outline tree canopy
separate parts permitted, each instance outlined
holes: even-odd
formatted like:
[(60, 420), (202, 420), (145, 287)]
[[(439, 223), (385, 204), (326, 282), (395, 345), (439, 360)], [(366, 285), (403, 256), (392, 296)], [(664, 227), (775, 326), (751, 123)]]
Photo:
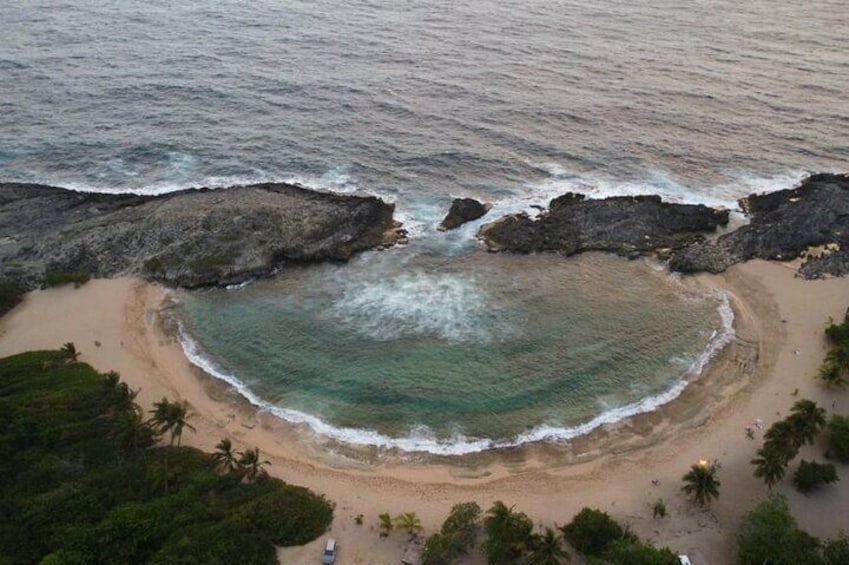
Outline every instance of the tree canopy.
[(276, 563), (274, 545), (304, 544), (322, 534), (332, 519), (332, 505), (324, 498), (267, 476), (246, 484), (237, 474), (219, 472), (216, 458), (193, 448), (173, 446), (155, 447), (153, 430), (134, 401), (135, 394), (113, 374), (101, 375), (84, 363), (64, 363), (67, 352), (41, 351), (0, 359), (0, 562), (12, 564), (36, 563), (175, 564)]

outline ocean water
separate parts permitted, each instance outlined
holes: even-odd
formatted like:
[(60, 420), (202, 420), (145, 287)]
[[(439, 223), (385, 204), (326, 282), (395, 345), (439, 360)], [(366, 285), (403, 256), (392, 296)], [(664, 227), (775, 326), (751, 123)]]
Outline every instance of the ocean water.
[(566, 438), (605, 421), (649, 408), (677, 394), (726, 332), (721, 297), (695, 295), (648, 263), (595, 258), (572, 259), (493, 257), (481, 252), (473, 238), (481, 220), (446, 235), (434, 229), (454, 196), (473, 196), (495, 204), (490, 216), (529, 210), (570, 189), (591, 195), (658, 193), (668, 199), (736, 208), (736, 199), (748, 193), (788, 187), (811, 171), (846, 171), (849, 157), (849, 39), (846, 6), (842, 0), (658, 1), (649, 3), (612, 0), (457, 2), (368, 0), (342, 3), (314, 0), (92, 2), (33, 0), (0, 4), (0, 180), (51, 183), (79, 190), (161, 193), (183, 188), (275, 180), (295, 181), (323, 190), (373, 193), (395, 202), (397, 215), (414, 236), (408, 248), (362, 255), (349, 265), (301, 268), (241, 289), (184, 296), (186, 344), (193, 359), (232, 381), (259, 405), (343, 440), (454, 453), (547, 438)]
[(542, 440), (565, 441), (605, 423), (654, 408), (678, 396), (687, 380), (698, 376), (711, 355), (733, 337), (731, 310), (723, 295), (690, 287), (648, 263), (595, 254), (567, 261), (555, 256), (489, 255), (482, 251), (453, 258), (431, 257), (405, 249), (406, 262), (391, 253), (368, 253), (347, 264), (295, 268), (274, 279), (232, 290), (216, 289), (180, 295), (184, 346), (194, 363), (239, 388), (254, 404), (289, 421), (307, 424), (310, 430), (347, 443), (444, 454), (460, 454)]

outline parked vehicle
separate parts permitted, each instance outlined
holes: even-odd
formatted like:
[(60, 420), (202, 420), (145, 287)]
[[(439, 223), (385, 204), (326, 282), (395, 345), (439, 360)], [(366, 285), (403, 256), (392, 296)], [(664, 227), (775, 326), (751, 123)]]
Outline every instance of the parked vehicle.
[(338, 552), (338, 545), (335, 539), (331, 538), (326, 543), (322, 557), (322, 565), (332, 565), (335, 563)]

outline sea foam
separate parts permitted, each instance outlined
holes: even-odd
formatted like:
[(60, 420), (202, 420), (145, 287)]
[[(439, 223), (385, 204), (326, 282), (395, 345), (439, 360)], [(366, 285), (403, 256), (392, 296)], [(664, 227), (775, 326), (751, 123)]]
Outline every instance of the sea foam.
[(228, 383), (251, 404), (259, 409), (291, 423), (305, 425), (318, 435), (355, 446), (370, 446), (405, 452), (422, 452), (444, 456), (463, 455), (490, 450), (516, 447), (535, 442), (564, 442), (589, 433), (602, 426), (616, 423), (633, 416), (655, 410), (679, 397), (690, 381), (698, 377), (712, 358), (735, 337), (733, 326), (734, 314), (727, 294), (717, 290), (720, 303), (718, 309), (721, 325), (713, 334), (706, 348), (690, 365), (686, 372), (664, 391), (625, 405), (603, 411), (587, 422), (573, 426), (539, 425), (512, 438), (501, 440), (467, 437), (459, 432), (446, 439), (437, 438), (427, 426), (417, 426), (405, 437), (392, 437), (370, 429), (343, 427), (337, 427), (313, 415), (300, 411), (276, 406), (262, 399), (236, 376), (225, 371), (202, 353), (198, 344), (186, 331), (182, 324), (178, 325), (179, 340), (185, 355), (190, 362), (210, 375)]

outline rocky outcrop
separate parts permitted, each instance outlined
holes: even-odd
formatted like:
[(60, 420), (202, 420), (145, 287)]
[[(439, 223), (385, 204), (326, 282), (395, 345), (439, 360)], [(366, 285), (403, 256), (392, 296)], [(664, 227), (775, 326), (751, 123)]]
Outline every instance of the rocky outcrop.
[(729, 213), (725, 210), (717, 210), (701, 205), (687, 205), (662, 202), (659, 196), (614, 197), (596, 200), (587, 199), (581, 194), (568, 193), (551, 201), (548, 212), (533, 220), (525, 214), (508, 216), (481, 227), (479, 236), (491, 251), (512, 251), (517, 252), (554, 251), (569, 255), (590, 250), (612, 251), (631, 257), (662, 250), (666, 253), (703, 240), (705, 234), (728, 222)]
[(49, 186), (0, 183), (0, 279), (12, 279), (31, 289), (39, 284), (46, 271), (85, 271), (96, 277), (133, 273), (171, 285), (189, 287), (230, 284), (269, 274), (285, 261), (345, 260), (358, 251), (392, 243), (398, 229), (392, 218), (394, 206), (374, 197), (320, 193), (289, 184), (273, 183), (217, 189), (197, 189), (157, 196), (82, 193)]
[(670, 262), (670, 269), (682, 272), (706, 271), (717, 273), (736, 263), (756, 258), (786, 261), (806, 257), (800, 271), (805, 278), (818, 278), (828, 275), (840, 276), (849, 273), (849, 175), (817, 174), (806, 179), (796, 188), (758, 195), (750, 195), (740, 201), (740, 207), (751, 217), (748, 224), (711, 242), (702, 242), (675, 253)]
[(441, 231), (452, 230), (457, 228), (463, 224), (480, 218), (488, 212), (491, 206), (470, 198), (458, 198), (453, 201), (448, 213), (441, 223), (438, 228)]

